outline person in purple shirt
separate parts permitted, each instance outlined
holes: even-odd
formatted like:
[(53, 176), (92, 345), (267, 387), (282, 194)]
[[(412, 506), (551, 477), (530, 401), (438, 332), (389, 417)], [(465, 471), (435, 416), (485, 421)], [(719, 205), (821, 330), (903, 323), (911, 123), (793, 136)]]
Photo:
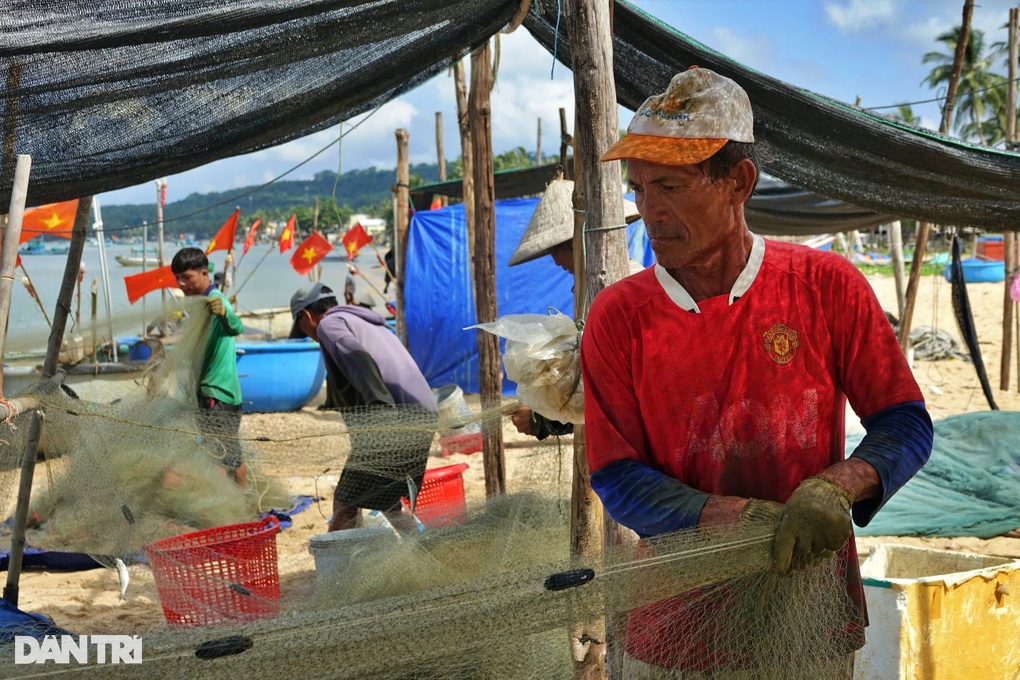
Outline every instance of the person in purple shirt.
[[(396, 336), (387, 329), (383, 317), (369, 308), (356, 305), (339, 305), (335, 293), (322, 283), (316, 282), (295, 292), (291, 300), (293, 323), (290, 339), (308, 337), (319, 343), (329, 381), (350, 433), (351, 451), (334, 492), (333, 513), (328, 526), (329, 532), (358, 526), (361, 508), (383, 511), (396, 529), (409, 530), (415, 527), (413, 518), (401, 512), (401, 496), (413, 497), (421, 487), (438, 412), (435, 396), (415, 362)], [(377, 426), (383, 419), (399, 429), (398, 437), (385, 437)], [(359, 419), (373, 423), (376, 427), (358, 428)]]

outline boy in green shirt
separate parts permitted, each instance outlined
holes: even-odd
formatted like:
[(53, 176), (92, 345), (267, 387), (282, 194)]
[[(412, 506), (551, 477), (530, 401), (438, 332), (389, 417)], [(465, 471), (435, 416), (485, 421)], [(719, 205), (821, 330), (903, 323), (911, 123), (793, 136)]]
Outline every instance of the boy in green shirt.
[(184, 248), (173, 257), (171, 268), (179, 287), (186, 296), (205, 296), (207, 305), (212, 315), (203, 361), (197, 396), (200, 410), (199, 422), (206, 439), (220, 443), (223, 448), (222, 462), (228, 473), (242, 488), (246, 482), (246, 470), (240, 444), (237, 438), (241, 420), (241, 391), (237, 372), (234, 336), (239, 335), (243, 328), (242, 322), (232, 309), (228, 300), (210, 281), (207, 257), (199, 248)]

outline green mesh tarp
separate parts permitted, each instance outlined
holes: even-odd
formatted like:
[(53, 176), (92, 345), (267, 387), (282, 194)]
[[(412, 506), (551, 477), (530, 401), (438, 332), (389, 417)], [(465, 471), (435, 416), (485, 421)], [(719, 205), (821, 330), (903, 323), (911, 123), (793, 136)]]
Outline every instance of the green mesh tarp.
[[(934, 449), (927, 464), (883, 507), (866, 528), (855, 529), (858, 535), (878, 536), (907, 535), (954, 537), (963, 536), (990, 538), (1020, 527), (1020, 413), (1007, 411), (989, 411), (952, 416), (934, 422)], [(864, 435), (847, 435), (846, 450), (852, 451)]]
[[(974, 147), (907, 126), (854, 107), (784, 83), (727, 58), (622, 1), (616, 0), (614, 16), (614, 71), (618, 102), (635, 111), (650, 94), (663, 92), (673, 75), (694, 65), (712, 69), (737, 81), (748, 93), (755, 112), (755, 136), (768, 153), (763, 168), (771, 175), (809, 191), (877, 212), (949, 225), (1020, 230), (1020, 155)], [(524, 26), (552, 53), (557, 22), (557, 1), (536, 0)], [(570, 68), (570, 46), (562, 16), (555, 51), (557, 59)]]

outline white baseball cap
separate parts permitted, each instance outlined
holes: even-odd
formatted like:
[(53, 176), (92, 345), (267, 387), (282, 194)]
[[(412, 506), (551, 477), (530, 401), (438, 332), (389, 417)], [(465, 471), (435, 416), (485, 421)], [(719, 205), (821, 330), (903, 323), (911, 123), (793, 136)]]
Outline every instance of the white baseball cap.
[(663, 165), (678, 166), (700, 163), (713, 155), (729, 141), (750, 143), (754, 141), (752, 108), (746, 92), (735, 82), (710, 70), (693, 66), (688, 70), (674, 76), (665, 92), (648, 98), (640, 107), (629, 124), (627, 134), (604, 153), (600, 160), (639, 159)]

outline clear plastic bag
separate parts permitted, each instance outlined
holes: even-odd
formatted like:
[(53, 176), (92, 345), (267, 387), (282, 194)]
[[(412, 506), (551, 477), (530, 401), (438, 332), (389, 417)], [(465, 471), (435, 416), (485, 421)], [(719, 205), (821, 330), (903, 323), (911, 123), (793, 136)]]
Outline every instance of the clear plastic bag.
[(552, 308), (548, 315), (534, 314), (507, 315), (494, 322), (471, 326), (506, 339), (503, 361), (507, 377), (517, 383), (517, 398), (536, 413), (556, 421), (583, 424), (583, 390), (579, 357), (580, 333), (572, 318)]

